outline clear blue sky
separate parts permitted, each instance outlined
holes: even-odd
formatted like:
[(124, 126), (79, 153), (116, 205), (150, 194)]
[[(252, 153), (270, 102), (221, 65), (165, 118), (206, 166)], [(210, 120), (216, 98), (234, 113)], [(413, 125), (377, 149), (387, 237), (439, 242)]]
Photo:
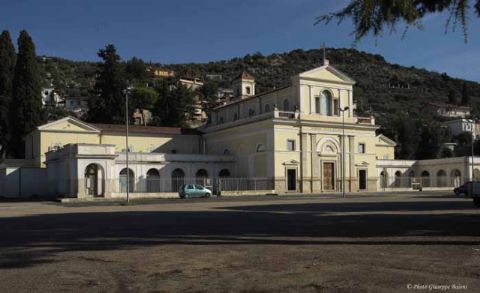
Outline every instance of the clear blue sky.
[[(287, 51), (298, 48), (308, 49), (320, 47), (324, 41), (328, 47), (351, 47), (353, 39), (350, 35), (352, 28), (351, 23), (323, 25), (313, 25), (316, 16), (340, 9), (348, 0), (206, 0), (202, 1), (186, 0), (165, 1), (145, 0), (0, 0), (0, 30), (8, 29), (15, 39), (21, 29), (26, 29), (33, 37), (37, 47), (37, 54), (56, 56), (76, 60), (97, 60), (96, 51), (108, 43), (114, 43), (123, 59), (136, 56), (148, 61), (167, 63), (202, 62), (232, 58), (259, 51), (264, 54)], [(410, 30), (405, 39), (401, 39), (402, 27), (398, 34), (378, 39), (377, 45), (372, 37), (365, 39), (356, 47), (360, 50), (384, 55), (388, 61), (408, 66), (414, 66), (447, 73), (453, 76), (480, 81), (480, 20), (472, 13), (469, 17), (469, 44), (464, 43), (460, 27), (455, 33), (444, 34), (446, 15), (428, 17), (424, 22), (424, 31)]]

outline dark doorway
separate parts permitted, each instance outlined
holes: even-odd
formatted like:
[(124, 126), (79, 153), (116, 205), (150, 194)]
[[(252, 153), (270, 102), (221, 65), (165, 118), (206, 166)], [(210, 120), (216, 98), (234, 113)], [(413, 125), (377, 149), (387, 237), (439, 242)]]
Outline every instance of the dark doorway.
[(296, 189), (296, 169), (288, 169), (287, 172), (287, 187), (288, 191), (295, 191)]
[(367, 171), (365, 170), (359, 170), (359, 190), (366, 190), (367, 188)]

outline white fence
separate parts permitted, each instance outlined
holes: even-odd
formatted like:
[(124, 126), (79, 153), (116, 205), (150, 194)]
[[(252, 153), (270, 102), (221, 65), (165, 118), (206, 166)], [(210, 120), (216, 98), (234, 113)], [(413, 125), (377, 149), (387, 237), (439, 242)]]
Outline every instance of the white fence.
[[(129, 192), (142, 193), (178, 192), (181, 186), (185, 184), (200, 184), (210, 189), (215, 193), (223, 191), (248, 191), (273, 190), (275, 183), (273, 178), (218, 178), (214, 179), (205, 177), (195, 178), (174, 177), (172, 178), (147, 178), (145, 179), (129, 178)], [(127, 189), (127, 179), (125, 175), (116, 180), (110, 180), (111, 188), (112, 192), (119, 193), (125, 193)]]
[(419, 177), (397, 176), (379, 176), (378, 180), (380, 188), (409, 188), (421, 186), (423, 188), (452, 188), (457, 187), (464, 183), (461, 177), (457, 176), (425, 176)]

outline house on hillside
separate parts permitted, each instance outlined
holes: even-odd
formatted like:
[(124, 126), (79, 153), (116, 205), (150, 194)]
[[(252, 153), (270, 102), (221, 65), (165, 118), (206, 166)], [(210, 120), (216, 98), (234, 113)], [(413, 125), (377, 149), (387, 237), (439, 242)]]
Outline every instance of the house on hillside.
[(84, 117), (87, 113), (89, 108), (88, 103), (89, 97), (85, 96), (68, 96), (66, 97), (65, 98), (65, 109), (70, 112), (74, 114), (76, 117), (80, 118)]
[(463, 132), (467, 132), (472, 133), (475, 139), (479, 139), (480, 137), (480, 123), (475, 121), (471, 119), (467, 119), (461, 118), (463, 119), (458, 119), (446, 121), (444, 124), (445, 125), (449, 128), (451, 134), (454, 135), (458, 135)]
[(53, 87), (49, 87), (51, 88), (42, 88), (41, 92), (42, 102), (43, 107), (48, 107), (46, 106), (55, 107), (60, 107), (64, 106), (64, 104), (65, 100), (57, 93)]
[(467, 106), (463, 106), (451, 104), (432, 102), (431, 102), (427, 104), (427, 106), (434, 110), (437, 115), (441, 117), (448, 118), (465, 118), (469, 116), (470, 116), (471, 111), (471, 107)]

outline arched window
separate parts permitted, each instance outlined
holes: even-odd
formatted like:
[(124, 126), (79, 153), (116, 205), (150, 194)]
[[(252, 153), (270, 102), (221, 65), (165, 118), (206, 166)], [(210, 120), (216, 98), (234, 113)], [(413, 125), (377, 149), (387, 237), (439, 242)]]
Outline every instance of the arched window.
[(249, 117), (251, 117), (255, 115), (255, 110), (253, 109), (249, 109), (248, 113)]
[(256, 149), (257, 154), (259, 152), (264, 152), (265, 150), (265, 149), (263, 144), (257, 144)]
[(286, 111), (290, 111), (289, 100), (287, 99), (286, 98), (283, 102), (283, 110)]
[(199, 169), (196, 174), (196, 184), (199, 184), (204, 186), (208, 185), (208, 172), (204, 169)]
[[(134, 190), (135, 185), (134, 187), (135, 182), (134, 173), (131, 169), (128, 169), (128, 175), (127, 173), (127, 169), (126, 168), (122, 169), (119, 175), (120, 187), (120, 192), (125, 193), (127, 190), (127, 186), (129, 192), (133, 192)], [(128, 182), (127, 180), (128, 177)]]
[(224, 149), (223, 154), (226, 155), (230, 155), (231, 154), (229, 149)]
[(85, 172), (85, 184), (86, 194), (92, 196), (103, 196), (104, 192), (104, 185), (103, 170), (101, 166), (97, 164), (91, 164), (86, 167)]
[(268, 104), (266, 104), (264, 108), (264, 112), (266, 113), (270, 112), (270, 105)]
[(447, 186), (446, 173), (444, 170), (439, 170), (437, 173), (437, 187), (445, 187)]
[(332, 114), (332, 97), (330, 92), (328, 91), (323, 91), (321, 94), (321, 98), (320, 113), (323, 115), (331, 116)]
[(395, 187), (400, 187), (401, 185), (401, 178), (402, 174), (401, 171), (396, 171), (395, 174), (395, 181), (394, 183)]
[(158, 170), (151, 168), (153, 169), (149, 169), (146, 176), (147, 184), (147, 192), (160, 192), (160, 175)]
[(430, 187), (431, 183), (430, 182), (430, 176), (429, 172), (425, 170), (421, 174), (421, 183), (423, 187)]
[(185, 184), (185, 174), (183, 170), (179, 168), (177, 168), (172, 172), (171, 179), (171, 189), (174, 193), (175, 192), (179, 191), (180, 187)]
[(227, 169), (222, 169), (219, 173), (219, 177), (222, 178), (230, 177), (231, 175), (230, 176), (230, 171)]
[(251, 89), (248, 85), (245, 89), (246, 90), (246, 94), (249, 95), (251, 94)]
[(236, 113), (234, 113), (233, 121), (234, 119), (234, 121), (238, 120), (238, 114)]

